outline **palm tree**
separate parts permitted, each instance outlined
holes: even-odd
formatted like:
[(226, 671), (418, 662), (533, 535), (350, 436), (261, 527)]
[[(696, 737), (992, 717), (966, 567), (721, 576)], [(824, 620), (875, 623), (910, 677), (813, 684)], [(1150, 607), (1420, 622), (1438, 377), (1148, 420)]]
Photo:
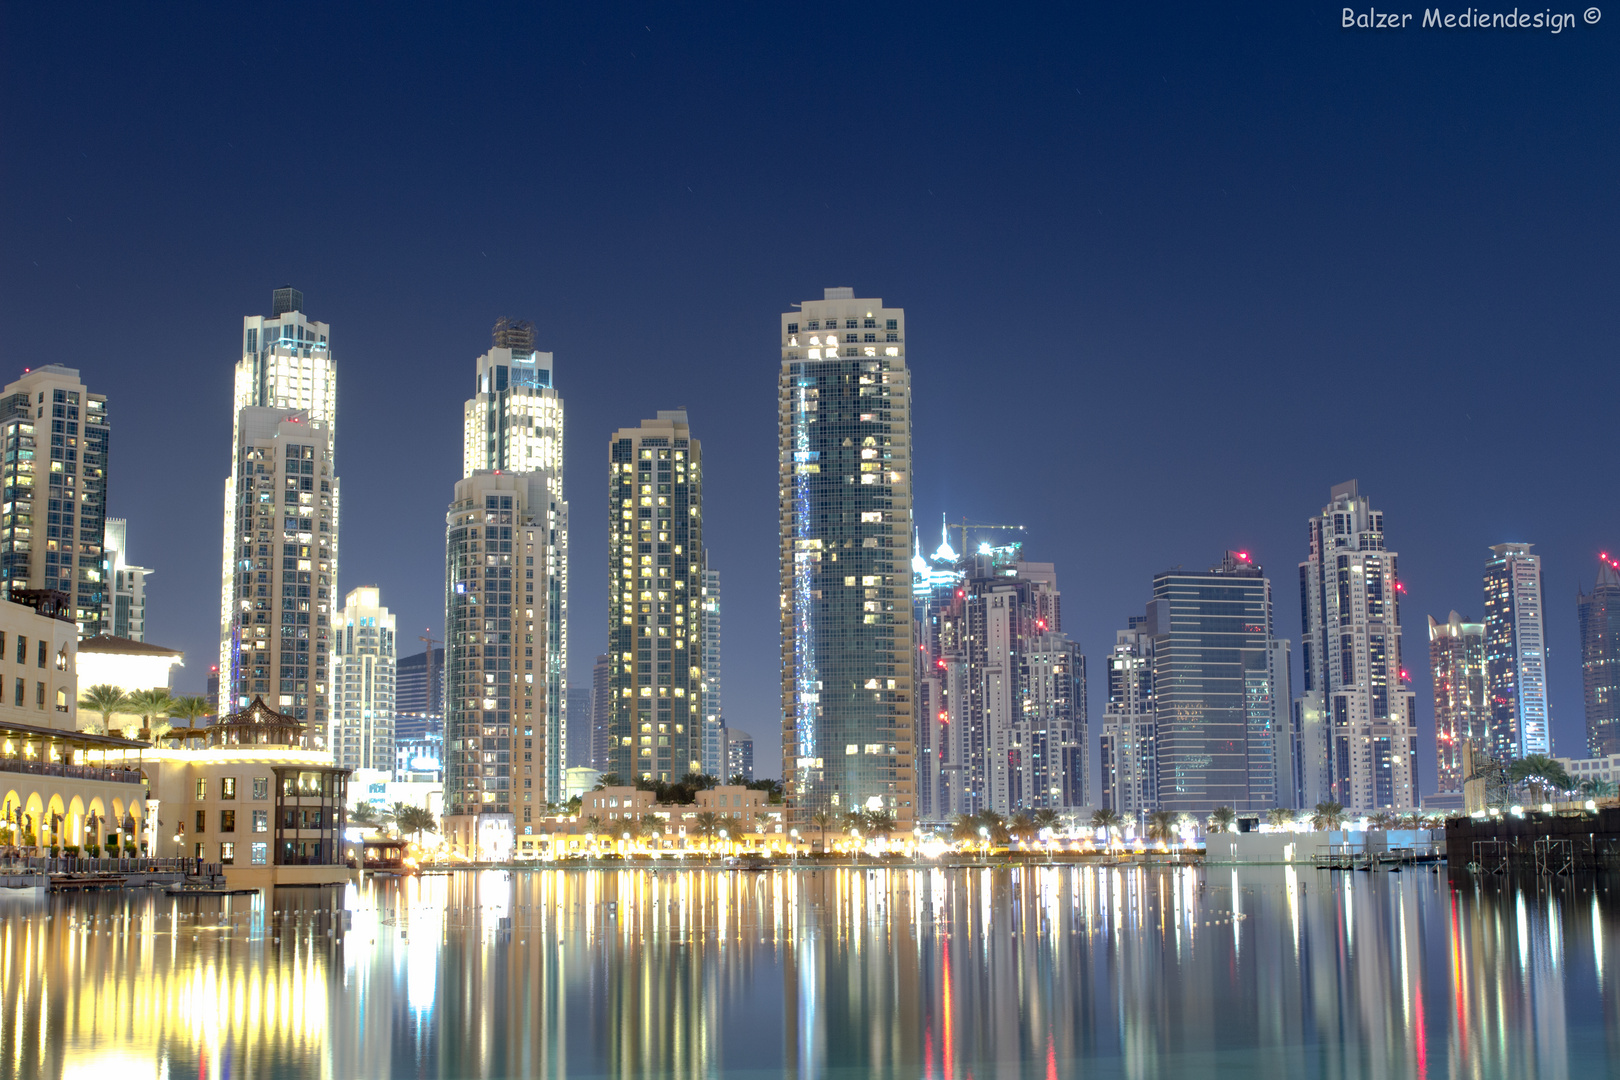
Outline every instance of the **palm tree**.
[(96, 713), (101, 716), (100, 731), (105, 732), (113, 715), (129, 707), (129, 698), (119, 687), (109, 684), (97, 684), (84, 690), (78, 702), (79, 709)]
[(1509, 778), (1514, 784), (1526, 787), (1539, 801), (1546, 802), (1549, 790), (1566, 791), (1575, 785), (1562, 765), (1548, 755), (1536, 754), (1514, 760), (1509, 767)]
[(1210, 813), (1207, 825), (1208, 833), (1223, 833), (1232, 831), (1238, 818), (1234, 809), (1229, 806), (1219, 806)]
[(184, 696), (171, 699), (171, 703), (165, 714), (171, 718), (185, 720), (187, 727), (194, 727), (197, 720), (215, 715), (214, 709), (210, 706), (206, 697), (198, 696)]
[(829, 812), (819, 811), (810, 816), (809, 820), (811, 825), (820, 829), (823, 853), (827, 850), (826, 839), (827, 829), (835, 824), (835, 819)]
[(608, 788), (622, 786), (619, 775), (615, 772), (607, 772), (601, 774), (593, 789), (599, 791)]
[(991, 844), (995, 846), (1005, 846), (1011, 841), (1011, 835), (1006, 818), (991, 810), (983, 810), (978, 816), (979, 826), (989, 831)]
[(1010, 835), (1026, 843), (1034, 839), (1038, 831), (1033, 819), (1030, 815), (1021, 813), (1015, 816), (1008, 828)]
[(1372, 828), (1380, 830), (1387, 830), (1397, 827), (1400, 823), (1398, 816), (1387, 811), (1380, 811), (1369, 818), (1369, 824)]
[(870, 836), (880, 839), (887, 839), (894, 831), (897, 825), (896, 817), (892, 812), (885, 810), (869, 811), (865, 816), (865, 828)]
[(1324, 801), (1318, 803), (1312, 812), (1311, 821), (1312, 828), (1318, 831), (1333, 831), (1341, 828), (1346, 816), (1342, 805), (1332, 801)]
[(141, 730), (152, 737), (161, 737), (161, 732), (171, 725), (153, 725), (153, 719), (166, 716), (170, 707), (175, 703), (167, 688), (151, 688), (137, 691), (129, 695), (127, 707), (135, 714), (141, 716)]
[(1115, 835), (1123, 829), (1124, 819), (1115, 809), (1099, 809), (1093, 813), (1091, 820), (1091, 828), (1105, 830), (1105, 835), (1108, 845), (1112, 848)]
[(843, 817), (843, 824), (846, 832), (854, 833), (868, 829), (866, 812), (857, 809), (847, 812)]
[(725, 819), (718, 814), (705, 810), (694, 817), (694, 829), (698, 835), (712, 841), (724, 825)]
[(1294, 818), (1294, 812), (1284, 808), (1273, 808), (1267, 812), (1267, 824), (1275, 828), (1284, 828), (1291, 824)]
[(409, 816), (409, 812), (413, 807), (409, 804), (397, 800), (385, 813), (388, 820), (393, 826), (397, 835), (402, 835), (406, 827), (405, 821)]
[(1060, 824), (1061, 818), (1057, 811), (1050, 808), (1042, 808), (1033, 812), (1032, 819), (1038, 831), (1053, 830)]
[(1580, 793), (1592, 799), (1613, 797), (1616, 793), (1617, 785), (1612, 781), (1595, 778), (1584, 781), (1580, 786)]
[(1151, 813), (1148, 818), (1146, 830), (1147, 839), (1167, 844), (1176, 838), (1178, 831), (1177, 815), (1173, 812), (1164, 810), (1159, 810)]
[(349, 821), (356, 826), (364, 828), (373, 828), (377, 826), (380, 820), (380, 816), (374, 804), (363, 801), (356, 804), (354, 808), (348, 815)]
[(604, 823), (603, 819), (596, 815), (592, 815), (585, 818), (583, 823), (585, 826), (589, 835), (594, 835), (602, 832)]
[(396, 803), (394, 818), (396, 826), (403, 832), (409, 832), (419, 844), (422, 832), (433, 832), (437, 827), (437, 822), (433, 814), (424, 807)]

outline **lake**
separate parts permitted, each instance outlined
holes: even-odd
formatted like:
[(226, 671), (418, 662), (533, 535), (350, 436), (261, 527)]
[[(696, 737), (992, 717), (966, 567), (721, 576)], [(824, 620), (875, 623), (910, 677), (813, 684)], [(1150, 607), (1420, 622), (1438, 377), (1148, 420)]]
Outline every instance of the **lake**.
[(959, 1080), (1000, 1077), (1596, 1077), (1620, 1071), (1619, 918), (1604, 879), (1484, 880), (1441, 872), (1349, 873), (1283, 868), (1081, 868), (1066, 866), (989, 869), (607, 870), (470, 871), (323, 890), (280, 890), (272, 897), (188, 898), (150, 891), (59, 896), (0, 894), (0, 1076), (110, 1079), (281, 1077), (896, 1077)]

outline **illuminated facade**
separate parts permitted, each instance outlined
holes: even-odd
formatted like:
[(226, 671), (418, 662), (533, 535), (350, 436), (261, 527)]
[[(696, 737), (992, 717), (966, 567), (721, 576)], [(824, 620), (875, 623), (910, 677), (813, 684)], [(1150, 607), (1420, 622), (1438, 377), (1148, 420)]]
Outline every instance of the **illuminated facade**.
[(728, 779), (730, 774), (725, 772), (728, 752), (722, 710), (721, 667), (721, 587), (719, 571), (708, 564), (708, 553), (705, 549), (702, 600), (703, 634), (702, 651), (703, 683), (702, 689), (703, 713), (703, 773)]
[(1595, 758), (1620, 754), (1620, 571), (1620, 562), (1605, 553), (1600, 557), (1598, 574), (1593, 592), (1589, 595), (1578, 590), (1578, 613), (1581, 642), (1588, 754)]
[(547, 548), (556, 523), (553, 497), (544, 474), (480, 472), (458, 482), (447, 516), (444, 770), (445, 780), (444, 837), (453, 851), (480, 858), (503, 859), (510, 855), (518, 831), (528, 832), (546, 806), (546, 584)]
[(127, 561), (127, 523), (126, 519), (108, 518), (105, 527), (105, 564), (103, 578), (106, 588), (107, 610), (104, 614), (103, 625), (108, 635), (144, 642), (145, 592), (146, 579), (154, 572), (150, 569), (133, 565)]
[(533, 323), (502, 318), (494, 326), (491, 349), (478, 358), (474, 395), (464, 403), (464, 479), (483, 469), (540, 475), (548, 492), (546, 562), (536, 566), (546, 648), (546, 666), (542, 672), (547, 686), (543, 770), (544, 790), (548, 801), (560, 801), (567, 756), (568, 563), (569, 541), (568, 505), (564, 498), (564, 407), (554, 383), (552, 353), (536, 351)]
[(1309, 556), (1300, 564), (1304, 686), (1301, 771), (1308, 793), (1316, 790), (1316, 776), (1326, 777), (1327, 798), (1355, 812), (1418, 806), (1415, 707), (1401, 660), (1400, 593), (1397, 553), (1386, 550), (1382, 513), (1374, 510), (1354, 479), (1331, 488), (1329, 504), (1309, 520)]
[(1247, 553), (1228, 551), (1221, 564), (1204, 573), (1176, 570), (1156, 574), (1146, 626), (1153, 634), (1153, 690), (1157, 809), (1204, 813), (1223, 806), (1246, 812), (1277, 807), (1287, 773), (1289, 680), (1288, 641), (1274, 637), (1270, 583)]
[(887, 810), (908, 830), (915, 817), (912, 581), (906, 564), (912, 529), (911, 399), (903, 309), (885, 307), (880, 299), (857, 299), (850, 288), (833, 288), (780, 317), (779, 431), (780, 567), (784, 787), (796, 823), (819, 811)]
[(703, 613), (702, 459), (700, 442), (692, 438), (685, 411), (660, 411), (657, 419), (617, 431), (610, 441), (609, 532), (609, 639), (613, 666), (609, 682), (611, 751), (607, 770), (625, 780), (644, 777), (673, 782), (692, 772), (703, 773), (705, 745), (703, 687), (705, 672)]
[(393, 772), (395, 765), (396, 654), (397, 644), (395, 617), (380, 601), (380, 590), (374, 586), (350, 590), (337, 620), (333, 664), (334, 697), (331, 748), (335, 763), (346, 768)]
[(1107, 662), (1107, 692), (1100, 743), (1102, 806), (1130, 820), (1157, 808), (1154, 707), (1153, 702), (1153, 633), (1147, 616), (1131, 617), (1129, 629), (1117, 631), (1115, 644)]
[(1550, 753), (1540, 557), (1530, 553), (1531, 544), (1513, 543), (1492, 546), (1484, 577), (1485, 676), (1490, 709), (1488, 741), (1491, 752), (1499, 758), (1517, 758)]
[(740, 776), (747, 782), (753, 782), (755, 778), (754, 763), (754, 748), (752, 736), (745, 732), (727, 728), (724, 730), (726, 750), (726, 757), (724, 779), (729, 782)]
[(1457, 612), (1452, 611), (1447, 622), (1441, 623), (1429, 616), (1430, 666), (1433, 685), (1437, 756), (1438, 792), (1462, 794), (1466, 763), (1463, 757), (1466, 739), (1473, 746), (1486, 746), (1489, 715), (1485, 681), (1485, 624), (1465, 622)]
[(0, 398), (0, 431), (4, 437), (5, 461), (0, 468), (5, 498), (0, 510), (0, 596), (10, 597), (14, 590), (53, 590), (69, 594), (82, 638), (109, 632), (104, 558), (108, 439), (110, 433), (106, 396), (89, 393), (75, 369), (49, 364), (32, 369), (6, 387)]
[(944, 768), (952, 728), (945, 695), (946, 667), (942, 619), (956, 601), (956, 593), (962, 579), (958, 555), (952, 548), (942, 526), (942, 543), (931, 556), (924, 557), (919, 534), (914, 528), (912, 565), (914, 637), (913, 666), (914, 710), (914, 752), (918, 820), (944, 823), (950, 812)]
[(327, 325), (303, 314), (303, 295), (296, 288), (275, 289), (271, 316), (245, 316), (240, 356), (234, 377), (232, 462), (225, 488), (220, 661), (222, 710), (243, 710), (257, 697), (325, 734), (330, 720), (328, 670), (332, 642), (331, 623), (338, 570), (339, 487), (334, 458), (336, 380)]

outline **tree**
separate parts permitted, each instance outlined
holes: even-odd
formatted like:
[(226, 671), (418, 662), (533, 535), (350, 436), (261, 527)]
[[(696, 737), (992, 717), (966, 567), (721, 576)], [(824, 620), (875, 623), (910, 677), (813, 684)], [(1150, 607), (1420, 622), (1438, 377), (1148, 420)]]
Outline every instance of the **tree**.
[(1010, 842), (1011, 834), (1008, 828), (1008, 822), (1002, 815), (990, 810), (984, 810), (977, 815), (980, 827), (988, 830), (992, 846), (1005, 846)]
[(632, 836), (641, 840), (654, 843), (661, 839), (665, 832), (664, 819), (656, 815), (647, 815), (639, 820), (632, 830)]
[(1177, 823), (1177, 816), (1173, 811), (1159, 810), (1151, 813), (1147, 819), (1146, 834), (1148, 839), (1167, 844), (1174, 840), (1178, 834)]
[(1294, 811), (1283, 808), (1273, 808), (1267, 812), (1267, 824), (1275, 828), (1284, 828), (1291, 824), (1294, 819)]
[(1116, 810), (1104, 808), (1093, 812), (1091, 819), (1091, 828), (1105, 830), (1105, 837), (1109, 847), (1113, 846), (1116, 834), (1123, 830), (1124, 819)]
[(594, 835), (602, 832), (604, 823), (603, 819), (596, 815), (592, 815), (585, 818), (583, 823), (585, 826), (589, 835)]
[(438, 825), (435, 817), (427, 808), (401, 803), (395, 803), (394, 820), (397, 828), (403, 833), (410, 833), (419, 844), (422, 833), (435, 831)]
[(820, 830), (821, 835), (823, 852), (827, 851), (826, 837), (827, 829), (835, 824), (835, 820), (829, 812), (819, 811), (810, 816), (810, 824)]
[(599, 791), (608, 788), (622, 786), (619, 775), (615, 772), (607, 772), (601, 774), (598, 779), (593, 790)]
[(1341, 829), (1346, 816), (1342, 805), (1332, 801), (1324, 801), (1318, 803), (1312, 812), (1311, 821), (1312, 828), (1318, 831), (1331, 831)]
[(712, 841), (724, 825), (726, 820), (714, 812), (704, 811), (696, 815), (694, 819), (694, 830), (698, 835)]
[(1015, 816), (1008, 827), (1009, 834), (1022, 842), (1028, 843), (1034, 840), (1038, 831), (1033, 819), (1030, 815), (1021, 813)]
[[(141, 716), (141, 730), (153, 734), (155, 726), (152, 721), (167, 715), (174, 702), (168, 690), (163, 687), (135, 691), (128, 698), (128, 708), (135, 714)], [(160, 737), (162, 732), (158, 732), (155, 737)]]
[(869, 811), (865, 816), (865, 825), (867, 833), (875, 838), (886, 839), (891, 836), (897, 826), (897, 820), (892, 812), (885, 810)]
[(1511, 762), (1508, 769), (1509, 778), (1513, 784), (1527, 788), (1537, 801), (1546, 802), (1550, 791), (1567, 791), (1576, 785), (1561, 764), (1547, 755), (1535, 754)]
[(101, 718), (100, 730), (104, 733), (110, 725), (111, 716), (129, 708), (129, 697), (119, 687), (109, 684), (96, 684), (83, 691), (78, 702), (79, 709), (99, 714)]
[(1380, 811), (1369, 818), (1369, 824), (1372, 828), (1380, 830), (1388, 830), (1399, 826), (1400, 820), (1398, 816), (1388, 811)]
[(1580, 793), (1591, 799), (1610, 798), (1616, 794), (1617, 786), (1615, 782), (1594, 778), (1582, 782), (1580, 786)]
[(846, 832), (854, 833), (867, 831), (867, 816), (865, 812), (857, 809), (847, 812), (843, 817), (843, 824)]
[(1237, 818), (1235, 810), (1229, 806), (1219, 806), (1209, 814), (1207, 826), (1208, 833), (1224, 833), (1233, 831)]
[(375, 828), (380, 822), (380, 816), (374, 804), (367, 801), (363, 801), (356, 804), (348, 816), (350, 823), (362, 828)]
[(953, 823), (952, 834), (952, 839), (961, 842), (976, 842), (980, 839), (978, 818), (974, 815), (962, 814), (957, 817)]
[(172, 699), (166, 713), (170, 718), (184, 720), (188, 727), (194, 727), (197, 720), (213, 716), (214, 712), (206, 697), (198, 696), (183, 696)]
[(1042, 831), (1056, 829), (1061, 819), (1057, 811), (1050, 808), (1043, 808), (1035, 811), (1032, 815), (1032, 819), (1038, 831)]

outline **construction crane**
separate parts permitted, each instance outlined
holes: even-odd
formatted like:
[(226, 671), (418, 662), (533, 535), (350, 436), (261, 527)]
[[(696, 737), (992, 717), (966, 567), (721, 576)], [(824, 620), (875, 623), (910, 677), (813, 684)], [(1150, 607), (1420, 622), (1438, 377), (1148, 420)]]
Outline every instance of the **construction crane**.
[(947, 526), (958, 529), (960, 541), (959, 554), (965, 556), (971, 553), (967, 546), (966, 535), (969, 530), (1003, 530), (1025, 532), (1027, 527), (1020, 525), (992, 524), (987, 523), (971, 522), (964, 517), (959, 524)]

